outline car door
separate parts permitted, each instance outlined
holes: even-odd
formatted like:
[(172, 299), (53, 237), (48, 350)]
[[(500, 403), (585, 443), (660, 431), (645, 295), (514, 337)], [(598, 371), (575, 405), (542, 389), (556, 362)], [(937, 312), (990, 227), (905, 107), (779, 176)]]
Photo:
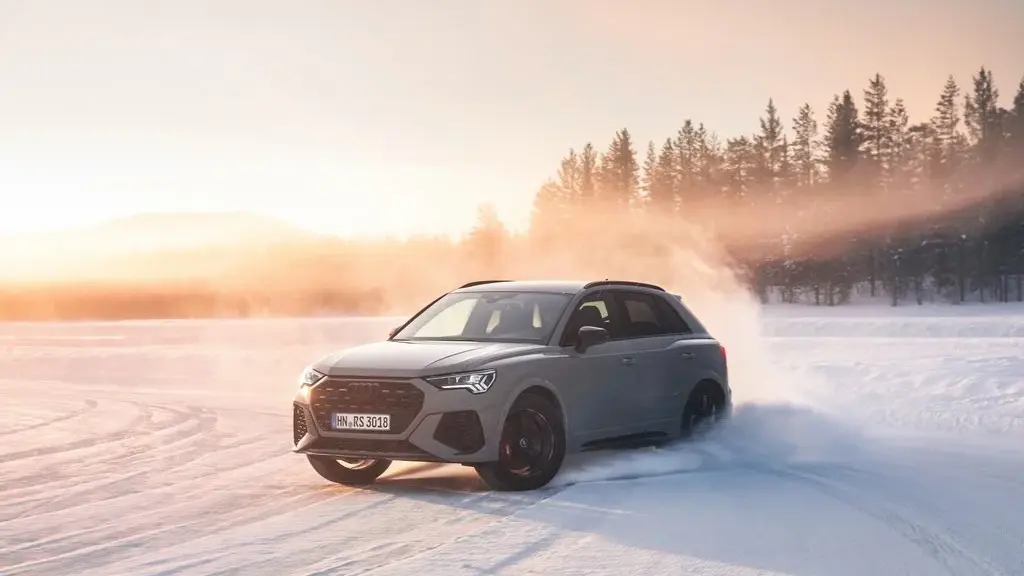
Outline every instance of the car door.
[(634, 385), (630, 407), (633, 412), (633, 421), (643, 430), (666, 429), (673, 425), (681, 415), (681, 407), (685, 400), (681, 395), (688, 392), (689, 373), (693, 364), (694, 356), (685, 342), (690, 332), (684, 321), (657, 295), (646, 292), (630, 290), (614, 290), (613, 298), (623, 331), (631, 343), (633, 357), (635, 358)]
[[(576, 307), (565, 328), (560, 342), (566, 355), (565, 389), (569, 391), (572, 409), (568, 411), (570, 427), (579, 444), (618, 435), (632, 423), (633, 413), (628, 407), (630, 391), (634, 388), (635, 366), (632, 341), (616, 337), (619, 331), (615, 310), (607, 293), (603, 291), (584, 297)], [(611, 337), (608, 341), (594, 345), (581, 352), (575, 349), (579, 327), (584, 325), (597, 326), (607, 329)]]

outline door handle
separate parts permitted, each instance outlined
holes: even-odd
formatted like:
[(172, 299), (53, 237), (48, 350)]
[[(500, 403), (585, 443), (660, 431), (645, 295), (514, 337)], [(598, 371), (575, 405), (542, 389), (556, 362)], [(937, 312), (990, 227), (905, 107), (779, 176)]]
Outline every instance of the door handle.
[(685, 352), (680, 354), (680, 357), (687, 360), (695, 358), (694, 354), (690, 352)]
[(635, 359), (632, 357), (625, 357), (621, 359), (621, 363), (624, 365), (630, 366), (635, 364)]

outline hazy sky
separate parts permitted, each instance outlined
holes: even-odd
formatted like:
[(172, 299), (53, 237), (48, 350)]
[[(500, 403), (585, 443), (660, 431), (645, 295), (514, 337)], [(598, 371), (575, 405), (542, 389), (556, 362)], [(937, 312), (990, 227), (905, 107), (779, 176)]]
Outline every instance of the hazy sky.
[(808, 99), (822, 120), (830, 96), (849, 87), (857, 97), (876, 70), (888, 78), (892, 95), (904, 97), (915, 121), (929, 115), (948, 73), (966, 87), (979, 65), (993, 69), (1007, 104), (1024, 72), (1024, 3), (1020, 0), (772, 0), (629, 0), (301, 0), (0, 0), (0, 233), (70, 226), (142, 211), (249, 210), (280, 216), (305, 226), (346, 235), (458, 230), (470, 225), (478, 202), (492, 201), (514, 226), (526, 221), (533, 194), (566, 150), (592, 139), (602, 151), (616, 128), (630, 127), (641, 153), (648, 139), (663, 140), (687, 117), (702, 121), (725, 137), (752, 132), (769, 96), (774, 97), (788, 126), (797, 106)]

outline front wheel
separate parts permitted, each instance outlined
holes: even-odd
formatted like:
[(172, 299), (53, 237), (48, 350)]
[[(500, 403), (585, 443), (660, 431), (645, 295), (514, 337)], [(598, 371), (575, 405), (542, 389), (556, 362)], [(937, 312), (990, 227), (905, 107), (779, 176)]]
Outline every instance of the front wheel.
[(519, 397), (513, 404), (506, 419), (499, 444), (499, 458), (497, 462), (478, 465), (476, 469), (483, 481), (494, 490), (507, 491), (521, 491), (538, 489), (548, 484), (558, 472), (564, 459), (566, 448), (564, 426), (561, 414), (557, 407), (540, 395), (527, 393)]
[(393, 461), (385, 459), (365, 459), (343, 458), (336, 459), (331, 457), (318, 455), (306, 455), (313, 469), (322, 477), (332, 482), (340, 484), (358, 486), (371, 484), (389, 468)]

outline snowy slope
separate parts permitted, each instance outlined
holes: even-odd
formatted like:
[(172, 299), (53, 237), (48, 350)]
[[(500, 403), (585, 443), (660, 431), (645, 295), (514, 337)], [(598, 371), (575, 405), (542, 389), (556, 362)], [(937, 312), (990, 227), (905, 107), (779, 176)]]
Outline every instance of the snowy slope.
[[(290, 401), (297, 372), (306, 362), (336, 347), (384, 337), (392, 319), (26, 324), (0, 325), (0, 574), (503, 574), (889, 575), (1024, 575), (1024, 307), (771, 309), (763, 320), (763, 362), (740, 373), (784, 375), (777, 398), (739, 406), (733, 423), (706, 441), (672, 448), (574, 458), (549, 490), (526, 494), (488, 493), (467, 467), (399, 464), (370, 489), (356, 490), (326, 484), (297, 456), (289, 454)], [(731, 348), (730, 362), (744, 362), (744, 350)]]

